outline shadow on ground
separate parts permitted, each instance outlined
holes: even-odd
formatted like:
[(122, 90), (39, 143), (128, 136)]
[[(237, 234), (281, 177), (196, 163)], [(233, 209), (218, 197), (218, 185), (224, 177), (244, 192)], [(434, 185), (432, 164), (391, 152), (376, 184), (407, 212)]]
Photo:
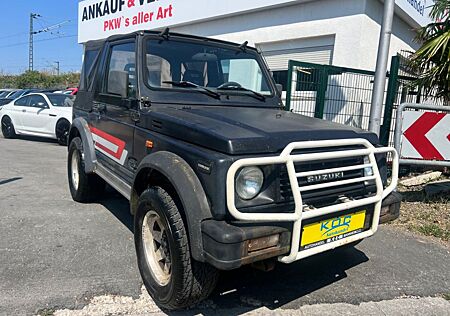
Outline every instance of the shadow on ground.
[(16, 139), (26, 141), (38, 142), (43, 143), (55, 144), (59, 146), (58, 142), (56, 139), (52, 139), (43, 137), (39, 137), (31, 136), (19, 135), (21, 136), (17, 136)]
[[(277, 264), (276, 269), (270, 272), (262, 272), (249, 267), (245, 267), (232, 271), (222, 272), (218, 286), (209, 299), (190, 310), (170, 314), (177, 315), (194, 315), (200, 313), (207, 315), (216, 314), (217, 310), (228, 310), (227, 315), (240, 314), (244, 312), (248, 312), (263, 306), (273, 310), (347, 277), (346, 271), (369, 260), (367, 255), (355, 248), (344, 248), (317, 255), (289, 265)], [(133, 228), (133, 218), (128, 211), (129, 207), (128, 201), (112, 189), (108, 188), (107, 192), (101, 202), (116, 218), (132, 232)]]
[(119, 221), (133, 233), (134, 229), (133, 228), (133, 217), (128, 210), (130, 209), (129, 202), (123, 196), (111, 187), (107, 185), (103, 198), (100, 200), (100, 204), (110, 211)]

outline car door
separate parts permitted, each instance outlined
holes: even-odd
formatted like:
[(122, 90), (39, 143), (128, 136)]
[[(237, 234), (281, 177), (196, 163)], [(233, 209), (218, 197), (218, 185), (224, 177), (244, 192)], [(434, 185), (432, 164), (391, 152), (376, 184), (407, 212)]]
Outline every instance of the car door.
[[(102, 74), (103, 78), (99, 93), (94, 96), (93, 112), (97, 115), (97, 119), (91, 121), (91, 130), (94, 140), (98, 158), (101, 164), (108, 168), (113, 169), (115, 173), (120, 175), (124, 181), (131, 183), (136, 165), (133, 155), (133, 147), (134, 133), (137, 116), (137, 108), (138, 104), (136, 96), (136, 44), (134, 39), (125, 41), (115, 42), (110, 44), (106, 58), (105, 68)], [(118, 93), (115, 85), (116, 77), (121, 75), (126, 78), (127, 83), (124, 84), (125, 93)]]
[(29, 106), (30, 99), (29, 95), (24, 97), (18, 98), (19, 99), (15, 100), (12, 107), (9, 107), (9, 113), (8, 113), (12, 120), (15, 128), (18, 133), (23, 132), (23, 117), (26, 113)]
[(22, 127), (24, 131), (37, 134), (44, 136), (53, 136), (54, 132), (54, 128), (50, 128), (57, 123), (52, 124), (56, 119), (56, 115), (51, 113), (50, 107), (46, 99), (41, 95), (34, 94), (29, 96), (30, 100), (28, 105), (22, 115)]

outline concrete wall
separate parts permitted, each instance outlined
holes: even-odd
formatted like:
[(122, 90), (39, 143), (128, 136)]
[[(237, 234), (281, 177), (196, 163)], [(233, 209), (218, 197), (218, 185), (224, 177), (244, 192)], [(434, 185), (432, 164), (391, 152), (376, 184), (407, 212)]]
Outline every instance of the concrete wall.
[[(173, 31), (213, 37), (236, 42), (243, 42), (247, 40), (253, 45), (284, 40), (329, 36), (335, 36), (335, 45), (332, 62), (334, 65), (372, 70), (375, 68), (379, 34), (383, 8), (382, 3), (377, 0), (321, 0), (308, 2), (235, 16), (173, 28)], [(395, 55), (399, 50), (412, 50), (418, 47), (412, 41), (414, 33), (406, 23), (396, 16), (394, 23), (394, 28), (391, 49), (391, 55)]]

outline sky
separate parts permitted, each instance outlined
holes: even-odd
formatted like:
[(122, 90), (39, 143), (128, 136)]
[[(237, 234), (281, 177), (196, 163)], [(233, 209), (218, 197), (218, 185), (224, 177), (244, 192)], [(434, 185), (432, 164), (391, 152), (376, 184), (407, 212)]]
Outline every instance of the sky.
[(61, 27), (50, 32), (35, 35), (34, 54), (34, 70), (56, 71), (56, 61), (60, 62), (60, 72), (79, 71), (81, 67), (82, 53), (82, 46), (77, 43), (77, 20), (78, 0), (14, 0), (10, 1), (0, 0), (0, 11), (2, 15), (0, 22), (0, 73), (7, 74), (16, 74), (28, 69), (28, 50), (30, 13), (36, 13), (42, 16), (34, 20), (34, 30), (38, 31), (47, 27), (70, 20)]

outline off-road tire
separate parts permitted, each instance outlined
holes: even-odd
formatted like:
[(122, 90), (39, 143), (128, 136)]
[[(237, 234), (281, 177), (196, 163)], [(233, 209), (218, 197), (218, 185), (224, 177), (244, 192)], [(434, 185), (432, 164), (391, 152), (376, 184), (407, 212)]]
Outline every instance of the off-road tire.
[[(134, 222), (134, 228), (135, 244), (139, 269), (144, 283), (149, 293), (158, 306), (163, 309), (169, 311), (177, 310), (189, 307), (203, 300), (209, 296), (216, 286), (219, 275), (218, 270), (208, 264), (195, 261), (191, 256), (187, 232), (177, 204), (168, 192), (160, 187), (151, 187), (142, 193), (139, 199), (137, 211)], [(145, 254), (144, 249), (142, 228), (144, 219), (149, 211), (155, 213), (160, 217), (166, 231), (168, 242), (172, 267), (170, 278), (167, 285), (161, 286), (152, 275)]]
[(1, 124), (1, 128), (4, 138), (10, 139), (18, 137), (17, 136), (14, 126), (10, 117), (8, 116), (4, 116), (2, 119)]
[[(72, 197), (75, 202), (86, 203), (97, 200), (102, 194), (106, 185), (105, 181), (95, 174), (86, 174), (84, 170), (83, 153), (83, 147), (81, 138), (77, 137), (71, 141), (69, 148), (68, 161), (68, 166), (67, 164), (69, 186)], [(72, 164), (72, 159), (75, 159), (75, 155), (79, 156), (77, 161), (78, 167), (77, 169), (78, 173), (78, 185), (74, 184), (72, 172), (73, 171)]]
[(68, 145), (67, 143), (69, 134), (70, 126), (71, 126), (70, 122), (65, 119), (62, 119), (57, 122), (55, 130), (55, 134), (57, 138), (58, 143), (62, 146), (66, 146)]

